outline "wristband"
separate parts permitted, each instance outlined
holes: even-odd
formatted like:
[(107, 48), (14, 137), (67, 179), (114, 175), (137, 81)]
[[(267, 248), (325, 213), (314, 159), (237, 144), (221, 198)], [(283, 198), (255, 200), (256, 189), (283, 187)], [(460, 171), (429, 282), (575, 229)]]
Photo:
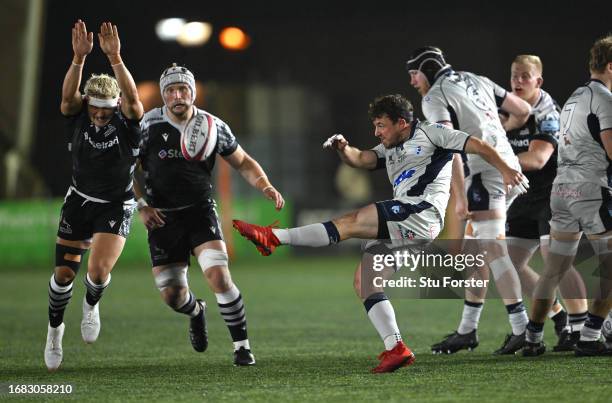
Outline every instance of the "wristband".
[(264, 187), (261, 191), (265, 193), (266, 190), (269, 189), (273, 189), (275, 188), (271, 185)]
[(111, 67), (115, 67), (123, 64), (123, 62), (118, 62), (120, 63), (112, 64), (111, 63)]
[(84, 66), (83, 65), (83, 63), (79, 64), (72, 62), (71, 61), (72, 65), (80, 67)]
[(144, 198), (142, 197), (137, 200), (137, 205), (136, 207), (139, 212), (142, 208), (148, 206), (148, 204)]

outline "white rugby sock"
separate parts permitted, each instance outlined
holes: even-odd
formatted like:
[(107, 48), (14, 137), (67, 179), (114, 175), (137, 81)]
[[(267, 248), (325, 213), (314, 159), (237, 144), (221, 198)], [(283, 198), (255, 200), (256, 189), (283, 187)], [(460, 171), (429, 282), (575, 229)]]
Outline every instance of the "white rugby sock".
[(478, 327), (480, 317), (483, 307), (483, 303), (475, 303), (464, 301), (464, 305), (463, 310), (461, 321), (457, 330), (458, 334), (465, 334), (469, 333)]
[(528, 315), (524, 305), (521, 300), (519, 302), (505, 306), (508, 312), (509, 320), (512, 330), (513, 335), (519, 335), (525, 332), (526, 327), (529, 321)]
[[(393, 307), (388, 299), (379, 299), (379, 297), (374, 297), (377, 299), (367, 299), (364, 303), (368, 316), (384, 343), (386, 351), (394, 348), (397, 343), (402, 340), (396, 320), (395, 313)], [(370, 305), (368, 304), (374, 303), (374, 305)]]
[[(334, 225), (330, 223), (317, 223), (295, 228), (283, 229), (272, 229), (274, 234), (282, 244), (297, 246), (319, 247), (326, 246), (339, 241), (333, 239), (337, 234), (337, 230)], [(330, 228), (325, 226), (331, 224), (333, 227), (330, 234)]]
[(602, 332), (606, 338), (611, 338), (612, 336), (612, 311), (610, 312), (609, 312), (603, 324), (602, 328)]

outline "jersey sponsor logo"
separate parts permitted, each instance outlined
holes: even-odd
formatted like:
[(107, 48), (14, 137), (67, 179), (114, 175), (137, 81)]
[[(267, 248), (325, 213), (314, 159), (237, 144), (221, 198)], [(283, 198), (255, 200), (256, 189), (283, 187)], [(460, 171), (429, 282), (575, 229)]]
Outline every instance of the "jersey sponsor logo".
[(209, 227), (212, 233), (215, 234), (216, 234), (216, 228), (213, 226), (211, 226)]
[(108, 222), (110, 227), (113, 228), (116, 223), (116, 221), (114, 220), (109, 220)]
[(398, 205), (395, 205), (391, 207), (391, 211), (395, 214), (400, 214), (401, 210), (402, 212), (402, 207)]
[(530, 143), (529, 139), (509, 139), (510, 144), (514, 147), (518, 148), (523, 147), (528, 147)]
[(394, 181), (392, 186), (396, 187), (404, 181), (412, 177), (416, 171), (415, 169), (404, 170)]
[(540, 123), (540, 131), (543, 133), (555, 133), (559, 131), (560, 127), (559, 121), (555, 119), (547, 119), (549, 120), (545, 120)]
[(89, 133), (85, 132), (84, 135), (85, 138), (91, 146), (95, 149), (104, 150), (104, 149), (108, 149), (114, 146), (119, 144), (119, 140), (117, 136), (113, 140), (100, 142), (95, 142), (89, 135)]
[(163, 133), (162, 136), (165, 142), (167, 142), (168, 137), (169, 137), (168, 133)]
[(167, 150), (163, 149), (158, 152), (158, 157), (163, 160), (164, 159), (168, 158), (169, 159), (184, 159), (184, 157), (181, 151), (179, 150), (173, 149)]

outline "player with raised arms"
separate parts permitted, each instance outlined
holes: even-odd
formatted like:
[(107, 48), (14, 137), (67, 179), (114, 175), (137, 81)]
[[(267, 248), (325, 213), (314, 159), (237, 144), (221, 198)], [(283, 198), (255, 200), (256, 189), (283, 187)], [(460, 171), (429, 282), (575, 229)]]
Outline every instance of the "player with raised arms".
[(102, 23), (98, 36), (100, 47), (109, 60), (115, 77), (104, 74), (94, 75), (86, 82), (83, 96), (79, 90), (85, 58), (93, 50), (93, 33), (87, 31), (84, 21), (78, 20), (72, 30), (73, 59), (64, 79), (62, 90), (61, 112), (67, 119), (67, 139), (72, 158), (72, 182), (63, 203), (56, 244), (55, 271), (49, 282), (49, 322), (44, 357), (48, 370), (58, 370), (63, 358), (64, 312), (73, 294), (73, 281), (82, 262), (83, 255), (90, 249), (87, 273), (84, 280), (87, 291), (83, 302), (82, 337), (86, 343), (95, 343), (100, 332), (99, 300), (111, 281), (111, 272), (123, 249), (129, 230), (135, 204), (133, 192), (133, 177), (141, 134), (139, 123), (144, 111), (133, 78), (122, 61), (117, 27), (109, 22)]
[[(525, 192), (526, 180), (520, 172), (508, 166), (494, 149), (486, 143), (463, 132), (451, 129), (439, 124), (432, 124), (414, 119), (412, 104), (401, 95), (388, 95), (375, 99), (369, 109), (369, 116), (374, 126), (374, 135), (381, 143), (371, 149), (363, 150), (350, 146), (348, 140), (341, 134), (334, 135), (324, 143), (324, 147), (335, 149), (343, 162), (352, 167), (369, 170), (386, 169), (393, 189), (393, 199), (374, 203), (329, 221), (288, 229), (265, 227), (234, 219), (234, 227), (245, 237), (253, 242), (262, 255), (269, 255), (280, 245), (320, 247), (332, 245), (350, 238), (405, 241), (422, 247), (435, 239), (442, 227), (449, 196), (453, 153), (462, 152), (478, 154), (499, 170), (506, 186), (517, 186)], [(362, 284), (362, 275), (367, 274), (360, 263), (355, 273), (354, 287), (364, 306), (369, 318), (383, 341), (386, 350), (379, 356), (380, 364), (371, 371), (377, 373), (390, 372), (414, 362), (414, 353), (403, 343), (392, 306), (382, 289)]]

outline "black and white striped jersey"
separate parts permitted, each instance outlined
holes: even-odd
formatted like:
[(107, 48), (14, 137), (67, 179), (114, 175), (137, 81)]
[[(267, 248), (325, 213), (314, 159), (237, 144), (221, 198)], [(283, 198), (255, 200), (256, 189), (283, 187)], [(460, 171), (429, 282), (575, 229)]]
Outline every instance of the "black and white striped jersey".
[[(212, 189), (212, 170), (214, 166), (216, 155), (227, 156), (233, 153), (239, 145), (229, 126), (216, 116), (212, 116), (217, 129), (217, 142), (215, 151), (206, 160), (199, 162), (185, 160), (182, 153), (180, 139), (183, 128), (171, 121), (164, 106), (147, 112), (142, 121), (143, 136), (140, 146), (140, 162), (144, 172), (147, 203), (158, 208), (174, 208), (188, 206), (205, 200), (211, 197)], [(195, 107), (195, 113), (206, 113)]]
[[(496, 149), (503, 159), (511, 165), (512, 160), (516, 166), (516, 158), (508, 141), (497, 111), (506, 97), (506, 90), (485, 77), (467, 72), (459, 72), (450, 70), (438, 77), (422, 100), (422, 110), (427, 120), (431, 122), (452, 122), (454, 128), (465, 132), (486, 142)], [(493, 168), (481, 157), (473, 154), (468, 156), (468, 163), (469, 171), (473, 174)]]
[(592, 79), (588, 82), (574, 91), (561, 110), (557, 176), (554, 183), (580, 183), (584, 182), (597, 183), (604, 187), (612, 188), (609, 183), (609, 176), (610, 162), (601, 140), (601, 131), (612, 128), (612, 94), (605, 84), (598, 80)]
[[(549, 94), (543, 90), (540, 90), (540, 97), (533, 107), (529, 118), (524, 126), (518, 129), (511, 130), (506, 133), (513, 150), (516, 155), (528, 151), (531, 141), (537, 140), (548, 142), (554, 146), (555, 150), (543, 168), (536, 171), (524, 171), (523, 174), (528, 178), (530, 186), (527, 193), (520, 197), (534, 200), (550, 197), (550, 190), (556, 175), (557, 159), (557, 152), (560, 112), (559, 106)], [(504, 110), (500, 110), (500, 113), (505, 114)]]
[(91, 198), (106, 201), (125, 201), (133, 199), (133, 175), (138, 154), (138, 146), (141, 139), (140, 121), (126, 118), (117, 107), (108, 124), (101, 128), (95, 126), (88, 117), (87, 102), (83, 100), (83, 106), (80, 113), (73, 116), (67, 116), (66, 132), (68, 148), (72, 155), (72, 186), (79, 192)]
[(444, 216), (449, 197), (451, 175), (452, 171), (452, 154), (456, 152), (463, 152), (468, 139), (469, 135), (461, 131), (451, 129), (441, 124), (434, 124), (415, 120), (412, 125), (410, 136), (403, 142), (391, 148), (386, 148), (381, 144), (371, 149), (378, 157), (377, 169), (386, 168), (389, 180), (392, 185), (395, 199), (416, 204), (422, 201), (426, 201), (436, 207), (442, 218)]

